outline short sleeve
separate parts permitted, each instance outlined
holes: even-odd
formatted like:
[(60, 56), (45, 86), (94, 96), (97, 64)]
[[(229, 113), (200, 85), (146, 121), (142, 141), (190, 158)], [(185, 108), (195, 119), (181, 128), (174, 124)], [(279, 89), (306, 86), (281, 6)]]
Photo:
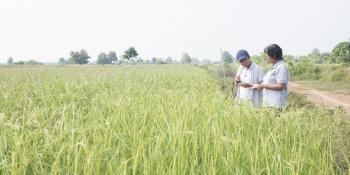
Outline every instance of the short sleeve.
[(276, 82), (279, 83), (283, 83), (287, 84), (288, 82), (288, 70), (286, 66), (282, 66), (277, 70), (275, 76), (276, 74)]

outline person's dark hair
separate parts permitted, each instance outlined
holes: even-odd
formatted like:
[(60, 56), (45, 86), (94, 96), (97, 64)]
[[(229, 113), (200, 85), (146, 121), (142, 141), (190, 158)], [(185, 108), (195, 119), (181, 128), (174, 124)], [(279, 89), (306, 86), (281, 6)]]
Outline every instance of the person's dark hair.
[(283, 60), (283, 56), (282, 58), (283, 53), (281, 47), (276, 44), (272, 44), (268, 46), (264, 49), (264, 53), (265, 53), (271, 57), (276, 60)]

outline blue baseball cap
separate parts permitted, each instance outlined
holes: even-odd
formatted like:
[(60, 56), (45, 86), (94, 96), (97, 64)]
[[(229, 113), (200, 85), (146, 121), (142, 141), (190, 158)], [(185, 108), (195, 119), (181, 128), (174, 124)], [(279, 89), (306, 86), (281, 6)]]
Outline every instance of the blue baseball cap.
[(246, 50), (242, 49), (243, 50), (239, 50), (236, 55), (237, 62), (238, 61), (239, 61), (243, 59), (250, 58), (250, 56), (248, 52)]

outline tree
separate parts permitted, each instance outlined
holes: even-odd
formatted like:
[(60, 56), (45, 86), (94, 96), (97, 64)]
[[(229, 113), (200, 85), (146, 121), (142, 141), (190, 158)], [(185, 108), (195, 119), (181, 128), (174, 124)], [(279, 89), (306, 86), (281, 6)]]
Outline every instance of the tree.
[(335, 46), (335, 47), (332, 51), (330, 61), (333, 63), (337, 63), (350, 62), (350, 42), (342, 42)]
[(323, 57), (321, 55), (320, 51), (316, 48), (314, 48), (308, 56), (311, 61), (315, 63), (320, 64), (324, 62)]
[(31, 59), (26, 62), (25, 63), (25, 64), (32, 65), (42, 65), (44, 64), (36, 60)]
[(7, 61), (8, 64), (13, 64), (13, 62), (14, 62), (12, 57), (9, 57)]
[(261, 52), (260, 54), (251, 56), (251, 60), (258, 64), (263, 64), (266, 58), (265, 54)]
[(157, 58), (155, 57), (154, 56), (151, 60), (152, 65), (153, 64), (156, 64), (157, 62)]
[(25, 64), (25, 61), (18, 61), (13, 63), (14, 64), (22, 65)]
[(66, 64), (66, 62), (65, 58), (59, 58), (58, 64)]
[(168, 64), (172, 64), (172, 58), (171, 57), (166, 57), (168, 58), (164, 61)]
[(191, 63), (195, 64), (199, 64), (199, 59), (194, 57), (191, 59)]
[(188, 53), (184, 52), (181, 57), (181, 62), (185, 64), (191, 63), (191, 58)]
[(129, 47), (129, 49), (125, 50), (124, 53), (123, 58), (130, 61), (132, 59), (138, 56), (138, 54), (135, 48), (133, 47)]
[(110, 64), (112, 62), (108, 62), (110, 61), (107, 57), (107, 55), (103, 52), (102, 52), (98, 55), (97, 64), (104, 64), (102, 65), (106, 64)]
[(115, 63), (117, 63), (118, 59), (116, 52), (112, 51), (110, 51), (107, 56), (108, 61), (109, 59), (110, 64)]
[(228, 64), (233, 63), (233, 57), (228, 51), (224, 51), (222, 54), (222, 57), (224, 58), (222, 58), (224, 62), (224, 64)]
[(144, 62), (145, 61), (141, 58), (138, 58), (137, 61), (138, 64), (143, 64)]
[(71, 51), (70, 55), (69, 62), (75, 64), (86, 64), (90, 61), (87, 61), (91, 58), (88, 54), (86, 50), (82, 49), (80, 52), (76, 51), (77, 52)]
[(212, 64), (212, 61), (209, 59), (205, 59), (201, 62), (203, 62), (203, 64)]

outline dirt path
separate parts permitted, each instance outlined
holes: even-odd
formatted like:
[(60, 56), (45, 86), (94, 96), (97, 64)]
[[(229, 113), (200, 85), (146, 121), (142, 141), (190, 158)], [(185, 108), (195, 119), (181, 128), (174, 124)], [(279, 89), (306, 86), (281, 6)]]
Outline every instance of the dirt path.
[(301, 94), (305, 95), (310, 101), (320, 105), (323, 106), (329, 107), (333, 109), (337, 107), (342, 106), (347, 114), (348, 115), (350, 115), (350, 95), (345, 95), (322, 91), (310, 88), (293, 82), (289, 82), (288, 85), (288, 90)]

